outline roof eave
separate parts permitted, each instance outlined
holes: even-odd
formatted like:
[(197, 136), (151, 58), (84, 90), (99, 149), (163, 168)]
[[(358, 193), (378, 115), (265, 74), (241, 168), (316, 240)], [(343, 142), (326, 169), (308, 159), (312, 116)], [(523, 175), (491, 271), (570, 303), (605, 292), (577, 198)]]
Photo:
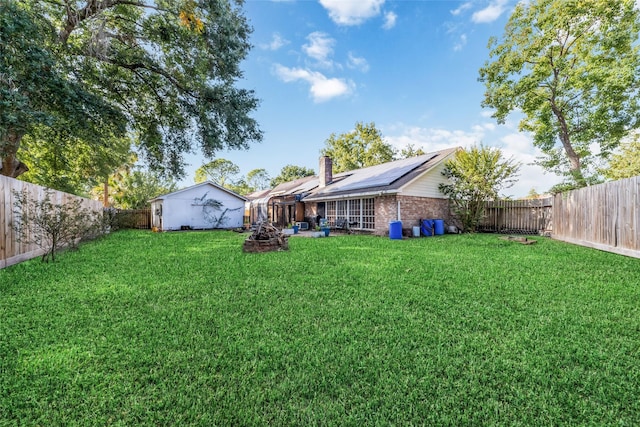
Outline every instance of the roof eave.
[(448, 153), (428, 168), (421, 173), (417, 175), (412, 179), (407, 182), (400, 187), (400, 190), (402, 190), (409, 186), (425, 175), (430, 172), (436, 167), (446, 161), (456, 153), (459, 147), (455, 147), (450, 153)]
[(337, 195), (329, 195), (323, 196), (321, 195), (303, 198), (302, 202), (328, 201), (326, 200), (338, 200), (358, 198), (367, 197), (372, 197), (398, 194), (400, 191), (397, 189), (390, 190), (386, 190), (368, 191), (363, 192), (349, 193)]

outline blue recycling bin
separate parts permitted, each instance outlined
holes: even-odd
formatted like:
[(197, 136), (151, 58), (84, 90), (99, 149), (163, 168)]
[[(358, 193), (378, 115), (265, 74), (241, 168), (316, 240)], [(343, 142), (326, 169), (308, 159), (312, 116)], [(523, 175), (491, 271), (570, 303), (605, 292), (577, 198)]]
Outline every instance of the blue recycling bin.
[(401, 240), (402, 238), (402, 221), (393, 221), (389, 223), (389, 235), (390, 239)]
[(445, 233), (444, 220), (440, 219), (434, 219), (434, 229), (435, 235), (444, 235)]

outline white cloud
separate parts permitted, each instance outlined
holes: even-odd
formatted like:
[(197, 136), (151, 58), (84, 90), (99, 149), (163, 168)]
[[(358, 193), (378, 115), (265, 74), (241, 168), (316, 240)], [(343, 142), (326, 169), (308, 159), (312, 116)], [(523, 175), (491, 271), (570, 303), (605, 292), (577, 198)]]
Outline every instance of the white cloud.
[(333, 54), (333, 47), (335, 44), (335, 40), (331, 38), (325, 33), (318, 31), (312, 33), (307, 36), (309, 43), (302, 46), (303, 51), (310, 57), (318, 61), (318, 64), (324, 67), (330, 68), (334, 63), (329, 59)]
[(380, 14), (380, 9), (386, 0), (319, 0), (320, 4), (328, 11), (331, 18), (336, 24), (343, 25), (358, 25), (371, 18)]
[(483, 133), (487, 131), (491, 132), (492, 131), (496, 129), (496, 125), (494, 123), (490, 122), (486, 122), (484, 123), (472, 126), (472, 130), (477, 133)]
[(397, 14), (391, 11), (384, 14), (384, 23), (382, 27), (383, 29), (387, 30), (391, 29), (396, 26), (397, 18)]
[(454, 51), (459, 51), (463, 49), (463, 48), (467, 43), (467, 36), (466, 34), (462, 34), (459, 39), (457, 43), (454, 44)]
[(466, 10), (470, 9), (472, 7), (472, 3), (470, 2), (466, 2), (461, 5), (456, 9), (455, 10), (451, 10), (450, 13), (455, 16), (459, 15)]
[(507, 0), (493, 0), (487, 7), (481, 10), (474, 12), (471, 18), (474, 23), (490, 23), (498, 19), (506, 9)]
[(329, 78), (321, 73), (301, 68), (289, 68), (276, 63), (274, 70), (275, 74), (283, 81), (287, 83), (301, 80), (310, 84), (310, 93), (315, 103), (324, 102), (334, 98), (350, 94), (353, 90), (354, 86), (353, 82), (342, 79), (334, 78)]
[(261, 44), (260, 46), (262, 49), (275, 51), (286, 45), (290, 43), (289, 41), (285, 39), (278, 33), (273, 33), (271, 41), (267, 44)]
[(352, 52), (348, 52), (348, 58), (347, 67), (353, 69), (357, 69), (365, 73), (369, 71), (369, 65), (366, 59), (362, 57), (356, 57)]
[(535, 154), (536, 149), (534, 148), (532, 139), (525, 134), (521, 133), (511, 133), (504, 136), (500, 139), (503, 144), (503, 150), (505, 154), (523, 157), (524, 160), (530, 163), (534, 161), (537, 154)]
[(547, 172), (540, 166), (533, 164), (537, 157), (541, 155), (540, 150), (534, 147), (532, 139), (528, 135), (521, 133), (509, 133), (500, 138), (499, 143), (495, 145), (500, 148), (505, 158), (512, 158), (521, 164), (518, 179), (514, 186), (503, 191), (508, 195), (512, 195), (516, 197), (522, 197), (527, 195), (532, 188), (539, 193), (543, 193), (547, 191), (554, 185), (562, 181), (561, 177)]
[(401, 135), (395, 136), (387, 136), (387, 141), (397, 149), (403, 148), (408, 144), (412, 144), (417, 148), (421, 148), (426, 152), (435, 151), (456, 146), (469, 147), (482, 141), (483, 132), (475, 130), (472, 132), (468, 132), (460, 130), (451, 131), (446, 129), (414, 127), (406, 127), (402, 129)]

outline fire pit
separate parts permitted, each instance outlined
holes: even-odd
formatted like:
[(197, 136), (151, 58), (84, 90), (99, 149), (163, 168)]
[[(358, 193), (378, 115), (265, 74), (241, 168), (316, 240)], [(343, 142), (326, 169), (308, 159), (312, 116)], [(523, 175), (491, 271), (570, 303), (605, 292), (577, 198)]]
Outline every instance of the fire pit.
[(288, 250), (288, 238), (279, 230), (273, 225), (266, 223), (260, 223), (256, 229), (244, 242), (243, 247), (243, 251), (256, 253), (273, 251)]

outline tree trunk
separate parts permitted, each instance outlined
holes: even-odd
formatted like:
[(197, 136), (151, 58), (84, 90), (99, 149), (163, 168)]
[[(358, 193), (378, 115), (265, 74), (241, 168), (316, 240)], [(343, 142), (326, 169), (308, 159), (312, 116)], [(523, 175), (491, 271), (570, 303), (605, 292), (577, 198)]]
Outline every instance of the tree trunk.
[(0, 175), (16, 178), (29, 170), (27, 166), (16, 158), (17, 151), (18, 151), (23, 134), (16, 131), (10, 128), (8, 131), (6, 136), (0, 143), (3, 148), (2, 152), (0, 152), (1, 158), (0, 171)]
[(103, 207), (108, 209), (109, 205), (109, 189), (108, 176), (105, 180), (103, 184)]
[(581, 169), (581, 163), (579, 155), (575, 151), (571, 143), (568, 126), (563, 113), (559, 110), (555, 104), (552, 104), (552, 110), (560, 125), (560, 139), (570, 164), (570, 172), (579, 187), (583, 187), (587, 185)]

